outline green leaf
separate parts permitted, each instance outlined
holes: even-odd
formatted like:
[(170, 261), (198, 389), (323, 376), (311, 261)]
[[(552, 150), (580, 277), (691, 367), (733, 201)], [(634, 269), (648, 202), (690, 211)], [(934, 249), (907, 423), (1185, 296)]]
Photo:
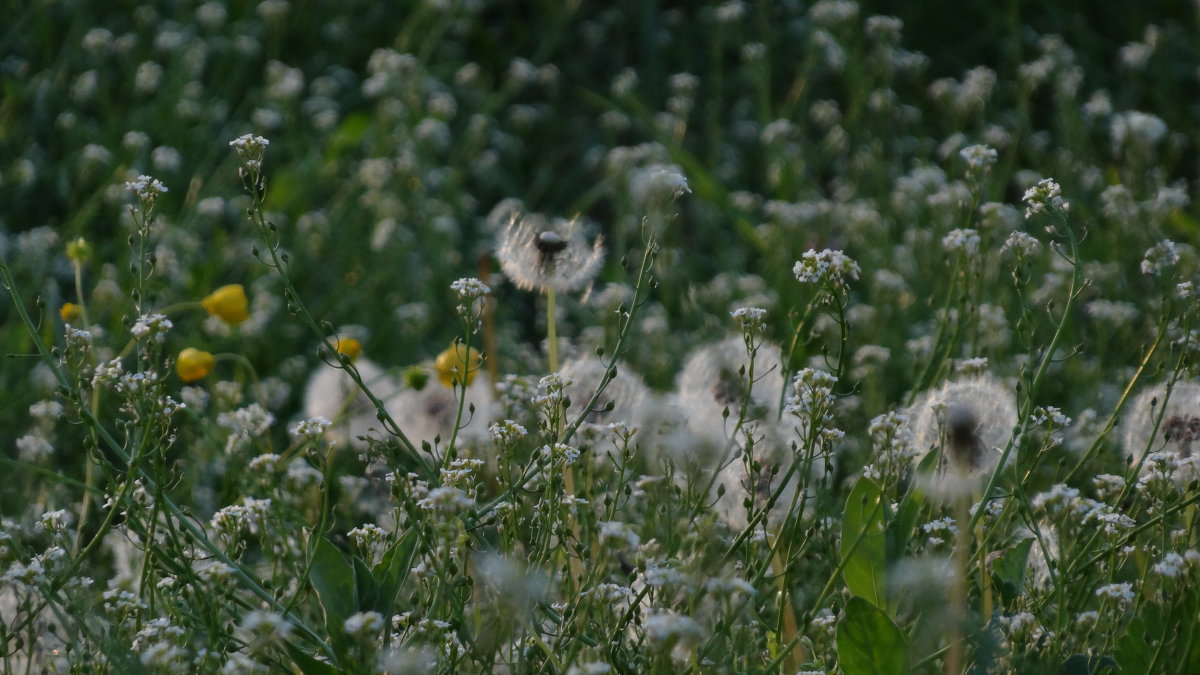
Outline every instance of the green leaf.
[(914, 487), (905, 495), (896, 509), (895, 517), (888, 527), (887, 552), (887, 560), (896, 560), (903, 557), (913, 532), (917, 526), (917, 521), (925, 502), (924, 493), (918, 488)]
[(1147, 612), (1143, 611), (1132, 618), (1125, 630), (1124, 634), (1116, 644), (1115, 655), (1121, 673), (1148, 673), (1161, 633), (1161, 626), (1154, 619), (1158, 616), (1156, 612)]
[(310, 581), (318, 596), (325, 614), (326, 626), (332, 632), (340, 632), (343, 622), (358, 609), (357, 589), (354, 568), (337, 548), (324, 537), (317, 541), (309, 574)]
[(344, 154), (358, 145), (369, 129), (371, 122), (371, 117), (365, 113), (356, 113), (347, 116), (331, 136), (326, 148), (326, 161), (333, 161), (339, 158)]
[(890, 502), (874, 481), (864, 477), (859, 479), (849, 495), (843, 517), (840, 554), (845, 562), (843, 569), (843, 577), (848, 588), (855, 595), (863, 598), (878, 607), (885, 607), (884, 586), (886, 562), (886, 540), (885, 527), (890, 511)]
[(1007, 549), (992, 561), (991, 568), (996, 587), (999, 591), (1006, 605), (1011, 603), (1024, 591), (1024, 578), (1030, 549), (1036, 540), (1030, 537)]
[(360, 558), (355, 556), (351, 558), (355, 575), (357, 604), (356, 611), (363, 611), (374, 610), (378, 601), (378, 587), (369, 568)]
[(1110, 656), (1094, 655), (1074, 654), (1063, 663), (1062, 670), (1063, 675), (1096, 675), (1117, 670), (1117, 664)]
[(411, 568), (418, 540), (417, 530), (409, 530), (396, 541), (385, 553), (380, 563), (373, 571), (373, 577), (377, 585), (378, 611), (389, 617), (391, 613), (391, 607)]
[(294, 663), (303, 675), (336, 675), (342, 671), (333, 666), (318, 660), (299, 647), (290, 643), (286, 643), (287, 650)]
[(910, 672), (907, 650), (907, 640), (902, 632), (885, 612), (860, 597), (852, 597), (846, 605), (844, 618), (837, 625), (836, 640), (839, 662), (845, 675), (902, 675)]

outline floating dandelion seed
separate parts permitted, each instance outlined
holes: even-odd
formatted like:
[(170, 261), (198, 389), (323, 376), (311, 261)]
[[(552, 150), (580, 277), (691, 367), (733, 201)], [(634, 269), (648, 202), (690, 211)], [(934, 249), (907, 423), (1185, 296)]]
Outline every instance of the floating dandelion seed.
[(568, 292), (583, 288), (600, 270), (604, 254), (602, 239), (598, 237), (590, 246), (585, 238), (579, 222), (558, 219), (551, 224), (542, 216), (532, 214), (514, 219), (501, 235), (496, 254), (504, 273), (520, 288), (527, 290), (554, 290)]

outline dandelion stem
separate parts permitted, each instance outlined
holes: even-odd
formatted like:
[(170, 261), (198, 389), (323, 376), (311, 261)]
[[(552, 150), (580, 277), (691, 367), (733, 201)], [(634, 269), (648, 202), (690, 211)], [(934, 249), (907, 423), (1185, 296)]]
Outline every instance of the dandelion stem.
[(548, 351), (548, 361), (549, 371), (553, 373), (558, 371), (558, 346), (556, 326), (556, 290), (552, 287), (547, 287), (546, 291), (547, 305), (546, 312)]

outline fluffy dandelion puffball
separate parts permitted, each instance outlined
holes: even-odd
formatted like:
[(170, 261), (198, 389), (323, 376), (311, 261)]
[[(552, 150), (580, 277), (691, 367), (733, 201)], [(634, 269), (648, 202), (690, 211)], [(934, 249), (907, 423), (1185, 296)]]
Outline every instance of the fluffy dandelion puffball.
[[(588, 417), (587, 423), (599, 425), (621, 422), (635, 427), (640, 426), (646, 411), (644, 404), (650, 393), (647, 387), (638, 376), (618, 367), (615, 377), (606, 385)], [(585, 356), (568, 361), (563, 366), (561, 372), (573, 381), (567, 388), (567, 393), (573, 404), (574, 414), (578, 414), (596, 392), (606, 372), (606, 365), (596, 356)], [(610, 402), (613, 406), (611, 410), (605, 410)]]
[(1134, 463), (1138, 463), (1146, 453), (1165, 452), (1174, 455), (1176, 460), (1188, 460), (1200, 453), (1200, 382), (1177, 382), (1168, 395), (1167, 385), (1162, 383), (1145, 390), (1136, 397), (1128, 408), (1122, 426), (1124, 452)]
[[(723, 341), (699, 348), (689, 356), (680, 374), (677, 387), (678, 401), (688, 420), (688, 426), (698, 433), (722, 440), (729, 438), (738, 419), (742, 404), (746, 402), (746, 422), (774, 422), (784, 384), (780, 349), (766, 342), (758, 349), (753, 368), (754, 382), (750, 382), (750, 359), (741, 336), (733, 336)], [(726, 407), (730, 412), (727, 420), (724, 415)]]
[(491, 385), (486, 373), (479, 372), (471, 380), (465, 391), (460, 387), (453, 389), (440, 383), (431, 383), (420, 390), (404, 389), (387, 403), (387, 409), (413, 443), (419, 445), (424, 442), (432, 444), (440, 438), (442, 447), (448, 442), (453, 432), (459, 404), (458, 397), (466, 395), (457, 439), (459, 443), (480, 441), (488, 438), (488, 428), (497, 415)]
[(531, 214), (513, 220), (501, 235), (496, 254), (504, 273), (519, 289), (544, 291), (550, 289), (566, 292), (578, 290), (587, 285), (599, 271), (603, 262), (604, 249), (601, 237), (589, 244), (578, 221), (557, 219), (552, 222), (539, 215)]
[(941, 458), (932, 480), (934, 488), (955, 488), (950, 483), (952, 477), (966, 478), (973, 485), (976, 479), (990, 474), (997, 464), (1017, 422), (1017, 407), (1013, 391), (996, 378), (985, 375), (947, 383), (939, 389), (928, 392), (916, 401), (908, 413), (914, 448), (918, 454), (918, 464), (932, 452), (941, 452)]
[[(345, 370), (322, 364), (311, 376), (305, 390), (304, 416), (308, 418), (320, 417), (333, 421), (326, 434), (331, 441), (361, 446), (359, 438), (370, 435), (373, 429), (382, 429), (374, 406)], [(355, 367), (364, 383), (373, 394), (386, 404), (396, 396), (399, 388), (397, 380), (365, 357), (359, 357), (355, 362)]]

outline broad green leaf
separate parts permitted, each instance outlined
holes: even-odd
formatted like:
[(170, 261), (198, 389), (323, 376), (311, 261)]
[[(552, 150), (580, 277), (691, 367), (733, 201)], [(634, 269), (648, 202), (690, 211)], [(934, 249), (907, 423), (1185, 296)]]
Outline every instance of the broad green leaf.
[(991, 568), (996, 587), (999, 591), (1006, 605), (1010, 604), (1015, 598), (1023, 592), (1025, 574), (1029, 553), (1036, 540), (1030, 537), (1007, 549), (992, 561)]
[(886, 561), (886, 541), (885, 528), (890, 509), (889, 501), (874, 481), (864, 477), (859, 479), (848, 498), (843, 517), (840, 554), (845, 561), (843, 577), (848, 588), (854, 595), (864, 598), (878, 607), (885, 607), (884, 588)]
[(380, 563), (373, 571), (373, 576), (378, 588), (378, 610), (386, 616), (391, 614), (391, 607), (411, 568), (418, 540), (417, 530), (409, 530), (396, 541), (385, 553)]
[(924, 494), (917, 488), (913, 488), (903, 498), (896, 508), (895, 517), (888, 527), (888, 535), (886, 552), (888, 560), (897, 560), (903, 557), (913, 532), (917, 525), (917, 521), (925, 502)]
[(846, 605), (844, 618), (838, 623), (836, 634), (837, 649), (839, 662), (845, 675), (902, 675), (910, 672), (907, 649), (907, 640), (902, 632), (885, 612), (862, 598), (853, 596)]
[(365, 563), (359, 557), (352, 557), (351, 559), (354, 570), (356, 587), (356, 596), (357, 600), (356, 611), (374, 610), (378, 601), (378, 587), (372, 573)]
[(1157, 647), (1156, 646), (1161, 635), (1161, 626), (1154, 619), (1158, 616), (1157, 612), (1143, 612), (1134, 616), (1127, 626), (1123, 636), (1117, 643), (1115, 653), (1120, 672), (1127, 673), (1147, 673)]
[(339, 632), (344, 621), (358, 610), (357, 586), (354, 568), (337, 548), (324, 537), (317, 541), (309, 574), (311, 583), (318, 596), (325, 613), (326, 624), (330, 631)]

